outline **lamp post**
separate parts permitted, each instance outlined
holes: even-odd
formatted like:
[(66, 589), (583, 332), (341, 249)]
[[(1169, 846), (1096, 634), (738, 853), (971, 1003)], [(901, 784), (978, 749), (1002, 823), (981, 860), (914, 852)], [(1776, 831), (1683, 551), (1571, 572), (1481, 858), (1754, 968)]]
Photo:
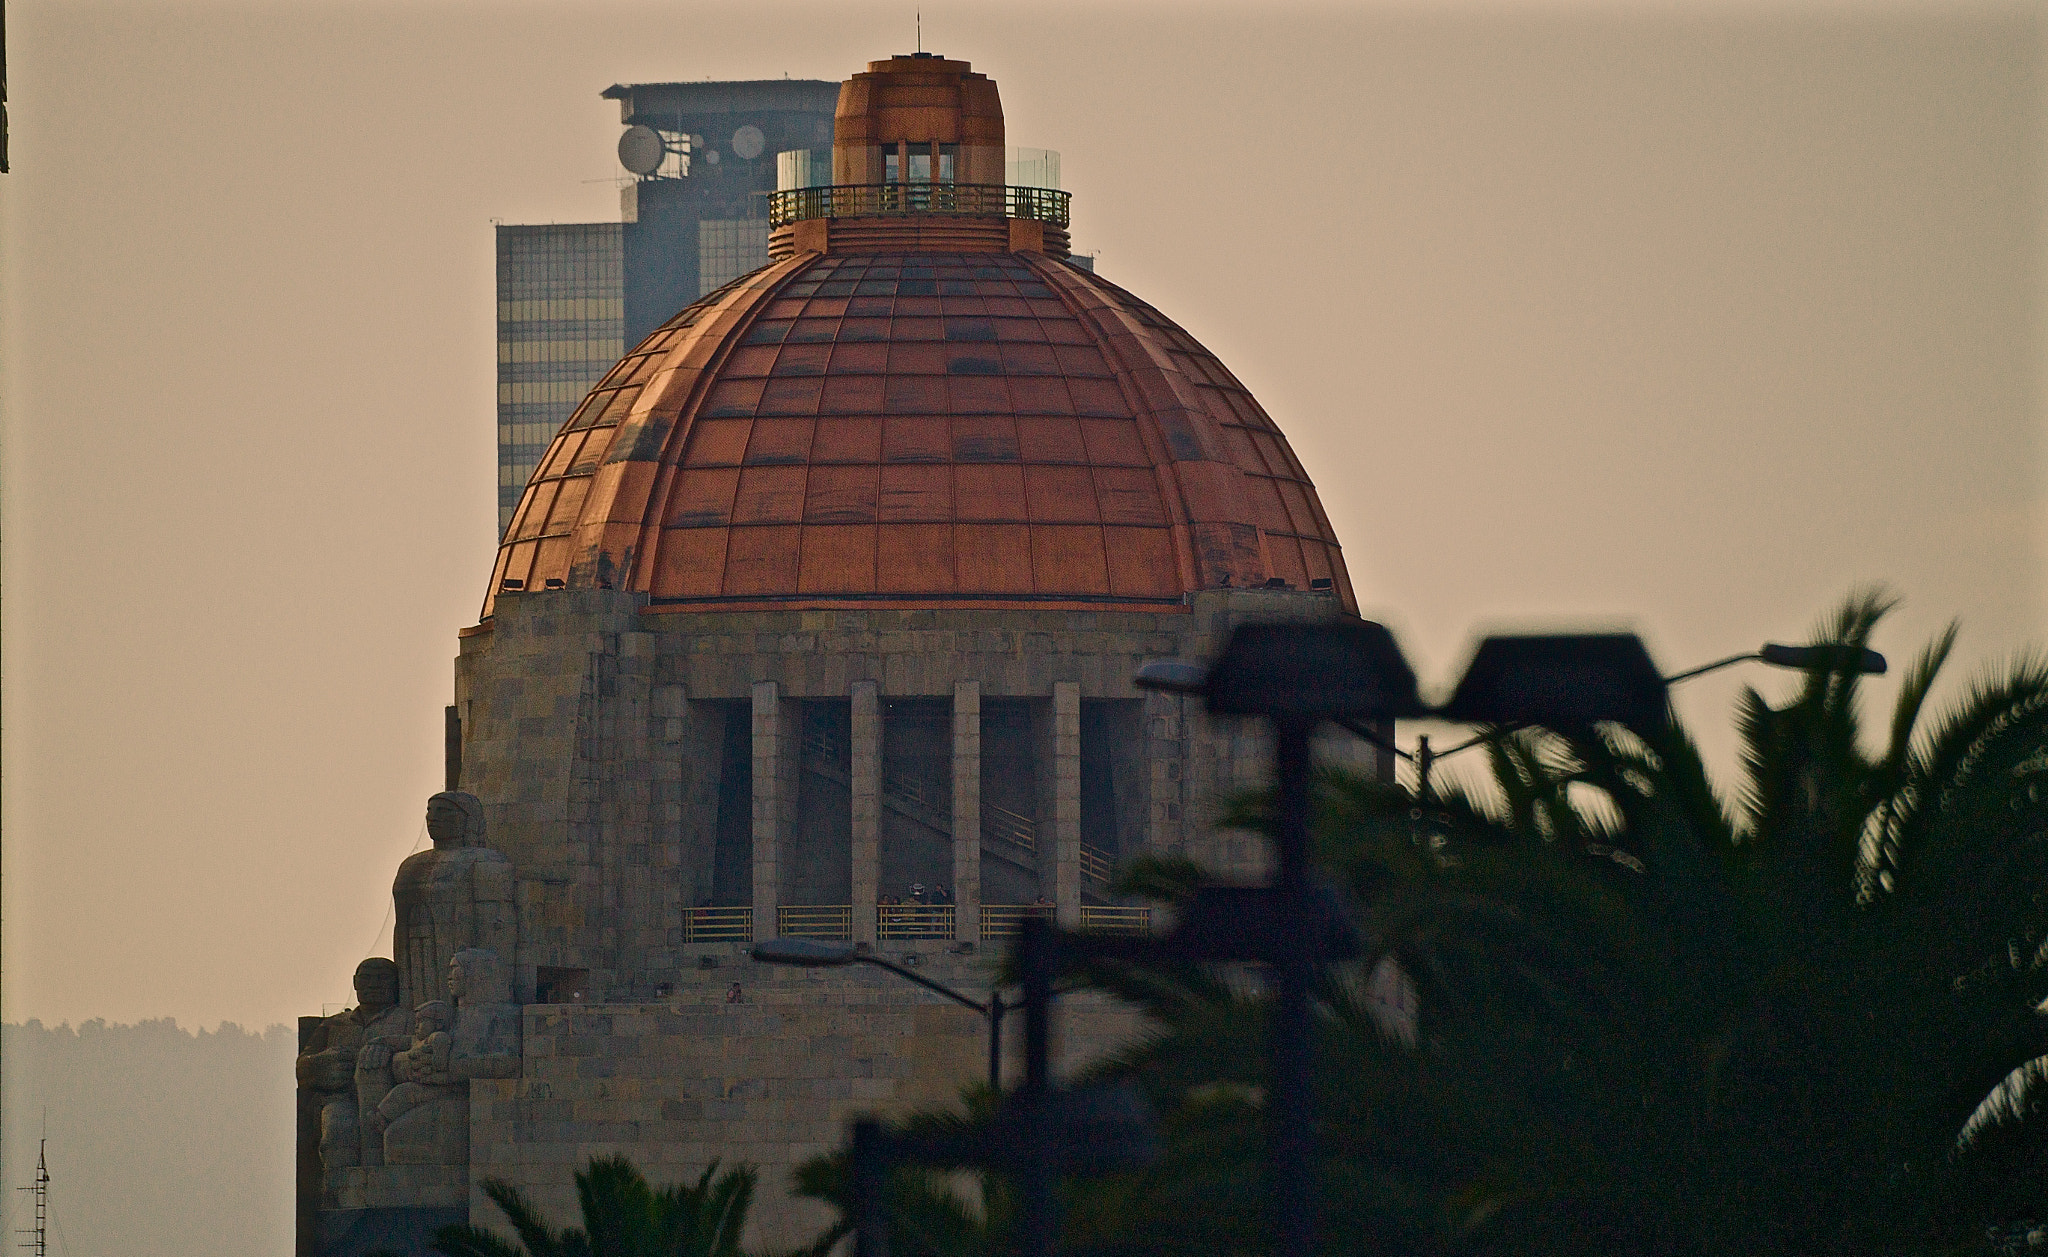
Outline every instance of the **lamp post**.
[(907, 968), (873, 955), (859, 952), (853, 946), (798, 938), (779, 938), (758, 943), (751, 948), (752, 957), (759, 962), (788, 966), (819, 967), (842, 967), (855, 964), (865, 964), (886, 970), (976, 1012), (987, 1020), (989, 1028), (988, 1066), (990, 1088), (999, 1093), (1001, 1089), (1001, 1033), (1003, 1016), (1012, 1006), (1005, 1004), (999, 991), (992, 990), (985, 1004)]
[(1266, 960), (1273, 974), (1274, 996), (1269, 1032), (1268, 1161), (1276, 1251), (1306, 1257), (1315, 1250), (1313, 1055), (1311, 989), (1321, 960), (1310, 882), (1310, 736), (1323, 719), (1352, 717), (1366, 719), (1420, 714), (1415, 678), (1389, 632), (1377, 623), (1359, 622), (1308, 625), (1249, 625), (1238, 628), (1215, 665), (1205, 671), (1177, 660), (1144, 665), (1135, 678), (1138, 687), (1203, 696), (1211, 713), (1265, 717), (1274, 735), (1276, 874), (1270, 890)]
[[(1766, 642), (1756, 651), (1734, 655), (1662, 678), (1665, 688), (1744, 662), (1762, 662), (1774, 667), (1804, 670), (1827, 666), (1839, 658), (1855, 671), (1865, 675), (1884, 675), (1888, 665), (1884, 656), (1875, 650), (1834, 645), (1796, 646)], [(1415, 751), (1403, 751), (1357, 720), (1341, 719), (1336, 722), (1371, 743), (1417, 767), (1417, 801), (1428, 800), (1433, 766), (1437, 761), (1495, 740), (1503, 730), (1496, 730), (1475, 736), (1442, 751), (1434, 750), (1427, 735), (1418, 737)], [(1510, 729), (1544, 721), (1526, 718), (1504, 722)], [(1449, 717), (1460, 705), (1455, 696), (1444, 712)], [(1480, 659), (1475, 658), (1473, 672), (1480, 671)], [(1461, 682), (1460, 693), (1467, 687)]]
[(1328, 933), (1312, 902), (1309, 874), (1310, 734), (1325, 718), (1355, 729), (1363, 722), (1429, 715), (1479, 723), (1542, 723), (1566, 728), (1612, 720), (1647, 728), (1664, 717), (1664, 681), (1633, 634), (1492, 637), (1483, 642), (1451, 701), (1433, 712), (1420, 702), (1413, 673), (1385, 627), (1365, 621), (1313, 624), (1240, 626), (1215, 664), (1206, 670), (1182, 661), (1158, 661), (1142, 666), (1133, 681), (1141, 688), (1202, 696), (1211, 714), (1263, 716), (1272, 726), (1274, 738), (1276, 879), (1270, 889), (1263, 945), (1246, 951), (1269, 965), (1274, 977), (1269, 1088), (1269, 1181), (1278, 1253), (1307, 1257), (1315, 1251), (1311, 987), (1317, 967), (1329, 956)]

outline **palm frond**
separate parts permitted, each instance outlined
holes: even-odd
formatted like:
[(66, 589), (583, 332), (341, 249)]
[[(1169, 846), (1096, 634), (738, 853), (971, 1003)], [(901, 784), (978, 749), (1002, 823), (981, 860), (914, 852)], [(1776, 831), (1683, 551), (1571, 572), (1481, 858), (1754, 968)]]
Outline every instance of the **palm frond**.
[(1884, 762), (1902, 778), (1913, 761), (1914, 743), (1919, 717), (1938, 674), (1951, 655), (1959, 634), (1959, 622), (1951, 621), (1940, 634), (1924, 648), (1907, 670), (1895, 703)]
[(1900, 848), (1909, 834), (1971, 782), (1977, 765), (2005, 739), (2040, 736), (2043, 719), (2048, 716), (2048, 658), (2029, 655), (2014, 659), (2001, 674), (1974, 679), (1958, 702), (1920, 739), (1912, 754), (1894, 809), (1896, 814), (1884, 860), (1895, 869), (1903, 857)]
[(564, 1237), (551, 1229), (538, 1210), (518, 1188), (499, 1180), (491, 1179), (481, 1185), (485, 1193), (506, 1216), (530, 1257), (569, 1257), (569, 1251), (564, 1245)]
[(2048, 1055), (2034, 1059), (2013, 1070), (1977, 1107), (1956, 1137), (1956, 1152), (1965, 1154), (1982, 1143), (1995, 1132), (2024, 1124), (2036, 1113), (2048, 1091)]

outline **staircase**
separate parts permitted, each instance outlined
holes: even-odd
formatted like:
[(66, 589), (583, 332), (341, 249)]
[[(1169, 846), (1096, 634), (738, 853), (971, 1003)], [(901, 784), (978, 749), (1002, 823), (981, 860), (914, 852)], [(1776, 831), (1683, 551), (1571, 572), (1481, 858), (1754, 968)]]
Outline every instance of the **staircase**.
[[(981, 805), (981, 849), (984, 857), (993, 857), (1033, 875), (1038, 873), (1036, 824), (1031, 818), (985, 801)], [(882, 806), (950, 840), (953, 820), (942, 799), (936, 798), (916, 779), (885, 773), (880, 794)], [(850, 773), (841, 766), (843, 748), (839, 740), (823, 730), (807, 730), (803, 742), (803, 769), (851, 789)], [(1090, 880), (1106, 886), (1115, 864), (1109, 853), (1084, 843), (1080, 851), (1084, 875)]]

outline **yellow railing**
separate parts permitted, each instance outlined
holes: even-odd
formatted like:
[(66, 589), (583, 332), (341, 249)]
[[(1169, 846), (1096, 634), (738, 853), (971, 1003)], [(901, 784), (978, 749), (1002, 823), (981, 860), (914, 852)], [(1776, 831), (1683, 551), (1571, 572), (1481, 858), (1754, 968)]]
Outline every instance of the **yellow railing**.
[(1062, 228), (1069, 224), (1071, 194), (1061, 190), (1031, 187), (933, 182), (903, 182), (861, 185), (836, 185), (777, 191), (768, 195), (770, 226), (781, 226), (798, 220), (904, 214), (936, 214), (990, 216), (1039, 220)]
[(779, 937), (836, 940), (846, 940), (851, 938), (851, 905), (820, 906), (808, 905), (783, 905), (777, 909), (777, 931)]
[(1151, 926), (1151, 908), (1142, 906), (1098, 905), (1083, 905), (1080, 910), (1080, 927), (1083, 931), (1118, 934), (1136, 934), (1149, 933)]
[(685, 913), (685, 941), (691, 943), (714, 942), (751, 942), (753, 935), (753, 909), (749, 906), (729, 906), (725, 907), (699, 907), (687, 909)]
[(1027, 918), (1035, 915), (1051, 918), (1055, 909), (1048, 904), (1003, 905), (999, 904), (984, 904), (981, 908), (981, 936), (983, 940), (1011, 937), (1018, 933), (1020, 923)]
[(1080, 861), (1085, 876), (1098, 882), (1106, 884), (1110, 881), (1115, 862), (1108, 852), (1084, 843), (1080, 848)]
[(884, 904), (877, 906), (877, 938), (882, 940), (936, 939), (949, 940), (955, 936), (955, 908), (951, 905), (900, 905)]
[(1036, 823), (1029, 817), (990, 803), (983, 803), (982, 808), (983, 835), (997, 837), (1029, 852), (1036, 852)]

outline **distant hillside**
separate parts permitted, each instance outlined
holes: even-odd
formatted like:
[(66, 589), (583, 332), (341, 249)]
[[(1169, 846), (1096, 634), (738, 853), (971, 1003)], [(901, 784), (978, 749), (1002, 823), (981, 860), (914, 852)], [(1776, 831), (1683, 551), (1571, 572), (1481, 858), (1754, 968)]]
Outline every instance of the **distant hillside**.
[(224, 1023), (216, 1032), (188, 1032), (169, 1019), (110, 1027), (102, 1021), (48, 1028), (36, 1021), (4, 1027), (4, 1090), (4, 1207), (11, 1227), (27, 1225), (28, 1195), (10, 1190), (32, 1181), (38, 1133), (47, 1111), (53, 1220), (50, 1250), (55, 1257), (125, 1257), (142, 1254), (205, 1257), (282, 1257), (293, 1245), (295, 1033), (280, 1025), (258, 1034)]

